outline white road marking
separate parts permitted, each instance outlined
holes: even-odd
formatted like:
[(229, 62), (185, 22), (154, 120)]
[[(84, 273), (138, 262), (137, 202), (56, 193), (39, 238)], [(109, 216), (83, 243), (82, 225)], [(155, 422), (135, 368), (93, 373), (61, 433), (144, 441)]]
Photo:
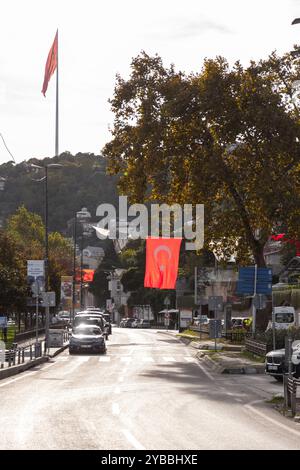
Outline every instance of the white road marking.
[(121, 358), (121, 362), (125, 362), (127, 363), (131, 362), (132, 358), (133, 357), (126, 356), (122, 356)]
[(120, 413), (120, 409), (118, 403), (113, 403), (112, 406), (112, 411), (113, 415), (119, 415)]
[(109, 356), (104, 356), (99, 358), (99, 362), (110, 362), (111, 357)]
[(154, 359), (151, 357), (150, 357), (144, 356), (146, 357), (142, 357), (142, 361), (145, 362), (154, 362)]
[(273, 424), (297, 436), (298, 437), (300, 437), (300, 429), (299, 431), (295, 430), (284, 424), (279, 422), (276, 420), (270, 417), (266, 414), (256, 409), (253, 405), (260, 403), (264, 403), (266, 401), (264, 400), (255, 400), (243, 406), (247, 409), (261, 417), (265, 420), (267, 420)]
[(120, 377), (119, 377), (118, 381), (121, 382), (125, 381), (124, 380), (124, 377), (122, 376)]
[(191, 356), (186, 356), (184, 357), (185, 361), (190, 362), (194, 362), (195, 364), (196, 360), (196, 359)]
[(122, 431), (125, 436), (131, 445), (137, 450), (145, 450), (145, 448), (133, 435), (129, 430), (123, 429)]
[(166, 362), (175, 362), (175, 359), (172, 357), (171, 357), (167, 356), (169, 357), (163, 357), (163, 360)]
[(120, 387), (117, 386), (114, 391), (115, 394), (120, 394), (121, 392), (121, 391)]

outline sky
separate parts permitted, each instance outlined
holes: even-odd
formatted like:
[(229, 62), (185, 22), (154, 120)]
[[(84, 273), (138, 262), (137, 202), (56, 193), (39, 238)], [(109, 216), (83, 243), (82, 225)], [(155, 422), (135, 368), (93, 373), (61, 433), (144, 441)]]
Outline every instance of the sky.
[[(59, 74), (60, 136), (59, 151), (100, 153), (105, 143), (109, 141), (113, 118), (108, 101), (113, 95), (116, 74), (120, 73), (123, 78), (129, 78), (131, 60), (143, 50), (151, 55), (156, 53), (161, 56), (166, 66), (174, 63), (176, 70), (200, 72), (205, 57), (225, 56), (232, 65), (238, 59), (246, 67), (251, 59), (257, 60), (267, 57), (275, 48), (279, 54), (290, 51), (295, 43), (300, 44), (300, 25), (291, 26), (292, 19), (300, 16), (300, 0), (112, 0), (108, 1), (96, 0), (50, 0), (0, 0), (0, 131), (17, 162), (33, 158), (53, 157), (55, 149), (55, 75), (50, 81), (45, 99), (41, 92), (46, 59), (58, 27), (59, 30)], [(0, 164), (11, 158), (0, 139)]]

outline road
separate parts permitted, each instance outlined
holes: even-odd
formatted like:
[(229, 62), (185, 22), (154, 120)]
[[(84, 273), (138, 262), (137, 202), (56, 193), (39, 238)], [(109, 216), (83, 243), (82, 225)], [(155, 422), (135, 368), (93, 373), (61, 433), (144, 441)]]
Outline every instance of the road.
[(107, 344), (108, 350), (106, 355), (83, 355), (69, 356), (68, 350), (45, 364), (19, 375), (0, 382), (1, 415), (0, 420), (1, 438), (0, 449), (92, 449), (127, 450), (136, 449), (159, 450), (245, 449), (300, 449), (300, 426), (279, 415), (265, 400), (282, 391), (281, 385), (262, 375), (240, 376), (213, 374), (193, 357), (195, 351), (177, 340), (173, 335), (161, 331), (122, 329), (115, 328)]

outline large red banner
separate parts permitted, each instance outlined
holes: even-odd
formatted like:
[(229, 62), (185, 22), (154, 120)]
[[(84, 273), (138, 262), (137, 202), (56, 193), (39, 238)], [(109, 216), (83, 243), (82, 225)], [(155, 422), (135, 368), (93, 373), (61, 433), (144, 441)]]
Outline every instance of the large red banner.
[(175, 289), (178, 270), (180, 248), (182, 239), (178, 238), (148, 238), (146, 241), (146, 268), (144, 282), (144, 286), (147, 287), (163, 289)]
[(45, 70), (44, 80), (43, 85), (42, 92), (45, 96), (48, 86), (49, 81), (51, 77), (55, 71), (57, 67), (58, 59), (58, 32), (57, 30), (53, 44), (49, 52), (46, 63)]

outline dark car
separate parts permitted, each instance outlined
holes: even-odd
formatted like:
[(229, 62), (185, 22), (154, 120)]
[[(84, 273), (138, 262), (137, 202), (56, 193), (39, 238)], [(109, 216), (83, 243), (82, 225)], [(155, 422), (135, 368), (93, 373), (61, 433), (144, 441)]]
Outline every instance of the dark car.
[(273, 376), (276, 380), (281, 381), (282, 381), (283, 374), (286, 372), (285, 361), (285, 349), (278, 349), (280, 350), (275, 350), (271, 351), (266, 354), (266, 359), (265, 370), (266, 374)]
[(72, 354), (76, 352), (85, 351), (91, 352), (106, 353), (106, 347), (105, 340), (100, 327), (96, 325), (81, 324), (73, 329), (72, 334), (70, 338), (69, 349), (69, 354)]
[(151, 325), (149, 320), (141, 319), (140, 322), (137, 323), (137, 328), (151, 328)]
[[(267, 353), (266, 356), (265, 370), (266, 374), (273, 376), (276, 380), (281, 381), (283, 380), (283, 374), (288, 373), (288, 368), (285, 361), (285, 349), (279, 349), (277, 350), (273, 350)], [(295, 358), (292, 356), (292, 373), (295, 378), (300, 378), (300, 367), (299, 360), (300, 358), (297, 352), (295, 354)]]

